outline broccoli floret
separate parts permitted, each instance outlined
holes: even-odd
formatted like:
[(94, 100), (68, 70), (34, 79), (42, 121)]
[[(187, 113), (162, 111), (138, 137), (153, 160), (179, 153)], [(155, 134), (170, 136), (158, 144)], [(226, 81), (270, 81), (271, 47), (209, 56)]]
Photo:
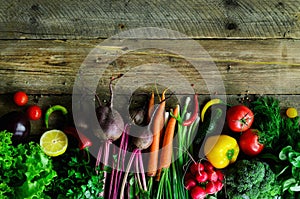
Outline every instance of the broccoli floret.
[(280, 188), (276, 182), (275, 175), (267, 163), (254, 159), (250, 160), (239, 160), (234, 164), (224, 171), (226, 176), (226, 191), (229, 199), (270, 199), (275, 198), (280, 192)]

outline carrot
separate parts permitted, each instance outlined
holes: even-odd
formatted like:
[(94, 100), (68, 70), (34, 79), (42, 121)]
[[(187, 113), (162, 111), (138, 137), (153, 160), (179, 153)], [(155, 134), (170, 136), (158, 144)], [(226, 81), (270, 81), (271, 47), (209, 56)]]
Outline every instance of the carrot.
[(164, 137), (163, 142), (162, 149), (160, 157), (160, 162), (158, 175), (156, 179), (157, 180), (161, 179), (160, 178), (161, 169), (165, 169), (169, 168), (170, 165), (172, 160), (173, 144), (173, 139), (175, 131), (177, 119), (175, 118), (178, 116), (179, 110), (179, 105), (177, 105), (173, 112), (173, 115), (169, 120), (166, 128)]
[(152, 177), (156, 175), (157, 171), (158, 163), (159, 150), (160, 142), (160, 135), (162, 134), (164, 126), (165, 105), (165, 94), (166, 90), (164, 90), (161, 97), (161, 102), (158, 107), (154, 114), (153, 118), (153, 122), (151, 128), (152, 128), (153, 136), (153, 141), (150, 147), (150, 152), (148, 164), (148, 170), (147, 175)]
[(155, 100), (154, 96), (154, 92), (152, 91), (148, 106), (147, 122), (148, 125), (150, 121), (153, 113), (154, 111), (154, 101), (155, 103), (154, 99)]

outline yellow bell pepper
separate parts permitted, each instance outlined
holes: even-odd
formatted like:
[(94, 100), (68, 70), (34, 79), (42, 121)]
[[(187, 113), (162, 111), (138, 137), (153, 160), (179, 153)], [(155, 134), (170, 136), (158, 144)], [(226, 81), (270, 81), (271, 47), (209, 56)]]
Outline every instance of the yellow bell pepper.
[(214, 136), (208, 137), (205, 143), (204, 148), (204, 152), (209, 162), (216, 168), (221, 169), (226, 167), (230, 164), (235, 162), (239, 153), (239, 147), (237, 142), (236, 139), (230, 136), (226, 135), (216, 135)]

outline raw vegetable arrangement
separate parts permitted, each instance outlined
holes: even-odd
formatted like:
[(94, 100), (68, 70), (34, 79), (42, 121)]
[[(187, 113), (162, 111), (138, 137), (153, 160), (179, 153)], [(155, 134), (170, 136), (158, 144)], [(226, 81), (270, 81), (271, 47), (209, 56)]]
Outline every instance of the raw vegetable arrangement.
[[(114, 98), (112, 86), (113, 77), (110, 83), (110, 100), (105, 104), (95, 95), (98, 106), (95, 111), (102, 131), (95, 131), (86, 123), (77, 128), (73, 124), (66, 124), (60, 129), (49, 129), (49, 118), (54, 111), (58, 111), (68, 118), (71, 111), (60, 105), (53, 105), (43, 113), (38, 105), (29, 105), (25, 112), (15, 111), (4, 113), (0, 119), (0, 198), (106, 198), (110, 199), (125, 198), (160, 198), (180, 199), (185, 198), (200, 199), (227, 198), (232, 199), (300, 198), (300, 136), (299, 117), (295, 108), (287, 108), (285, 114), (278, 100), (271, 97), (260, 96), (251, 101), (234, 105), (226, 104), (220, 99), (211, 99), (203, 105), (198, 102), (199, 95), (195, 94), (192, 98), (186, 97), (184, 101), (168, 107), (168, 101), (171, 95), (166, 88), (160, 94), (153, 92), (149, 93), (142, 109), (134, 110), (128, 123), (114, 108), (112, 102)], [(31, 120), (43, 120), (46, 131), (40, 132), (37, 139), (32, 139), (31, 130)], [(26, 106), (28, 99), (26, 93), (20, 91), (14, 95), (13, 100), (17, 106)], [(97, 156), (92, 156), (90, 151), (96, 151)], [(135, 138), (130, 132), (138, 132)]]

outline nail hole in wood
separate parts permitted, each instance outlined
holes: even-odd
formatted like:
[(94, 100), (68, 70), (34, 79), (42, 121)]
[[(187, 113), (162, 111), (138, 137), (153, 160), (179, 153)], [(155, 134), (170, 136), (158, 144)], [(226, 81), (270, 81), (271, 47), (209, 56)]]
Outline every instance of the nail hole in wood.
[(234, 30), (237, 29), (237, 24), (232, 22), (230, 22), (226, 24), (226, 29), (230, 30)]
[(125, 25), (124, 24), (120, 24), (117, 26), (121, 29), (124, 29), (125, 27)]
[(225, 0), (225, 4), (229, 6), (237, 6), (238, 4), (236, 0)]
[(39, 9), (39, 5), (37, 4), (35, 4), (31, 6), (31, 9), (35, 11), (38, 11)]

